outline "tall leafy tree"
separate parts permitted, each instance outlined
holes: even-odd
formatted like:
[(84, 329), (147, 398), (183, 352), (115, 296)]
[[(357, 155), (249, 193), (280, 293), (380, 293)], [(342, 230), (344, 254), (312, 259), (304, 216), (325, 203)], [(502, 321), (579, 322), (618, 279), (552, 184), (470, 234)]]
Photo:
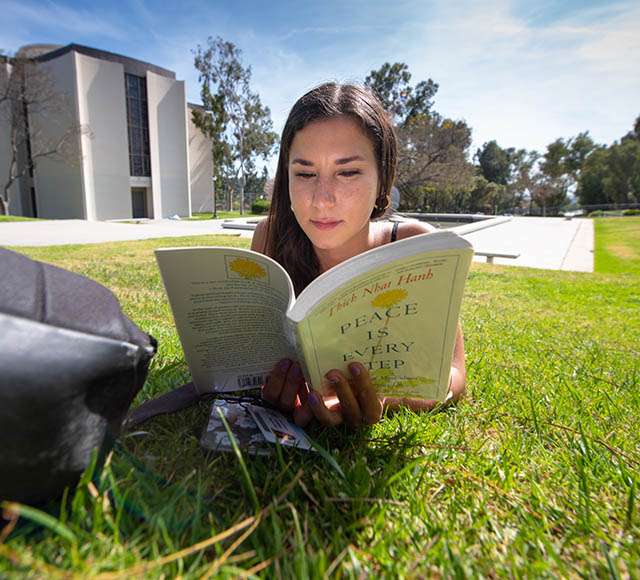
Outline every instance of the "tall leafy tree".
[(587, 158), (596, 147), (596, 145), (590, 136), (588, 131), (577, 134), (576, 137), (569, 139), (566, 145), (566, 152), (564, 160), (564, 164), (566, 169), (575, 181), (579, 179), (583, 166)]
[(505, 186), (511, 178), (511, 164), (510, 157), (514, 150), (505, 150), (500, 147), (495, 140), (484, 143), (483, 147), (477, 151), (476, 156), (477, 161), (483, 176), (487, 181)]
[(406, 205), (413, 207), (420, 206), (431, 211), (453, 211), (453, 196), (457, 193), (472, 189), (474, 168), (467, 160), (467, 152), (471, 142), (471, 131), (463, 121), (454, 121), (444, 118), (434, 111), (429, 116), (423, 115), (412, 117), (397, 129), (399, 145), (396, 183)]
[[(217, 172), (221, 180), (235, 178), (239, 183), (241, 215), (244, 211), (244, 195), (247, 173), (253, 169), (257, 158), (267, 159), (275, 146), (277, 135), (273, 132), (269, 108), (262, 105), (259, 95), (250, 90), (251, 67), (243, 67), (241, 59), (241, 52), (233, 43), (225, 41), (220, 37), (209, 38), (205, 47), (198, 45), (194, 52), (196, 68), (199, 72), (203, 110), (200, 114), (193, 116), (194, 123), (212, 138), (212, 153)], [(232, 210), (232, 187), (227, 187), (229, 194), (229, 205)]]
[(433, 99), (438, 89), (438, 85), (432, 80), (420, 81), (414, 88), (409, 84), (412, 76), (405, 63), (384, 63), (380, 69), (372, 71), (365, 79), (365, 85), (377, 95), (385, 109), (391, 116), (395, 124), (401, 125), (413, 118), (428, 114), (433, 105)]
[(568, 146), (563, 139), (559, 138), (548, 145), (546, 151), (541, 158), (539, 166), (540, 177), (531, 195), (533, 202), (542, 209), (544, 215), (551, 210), (555, 213), (567, 202), (569, 189), (571, 182), (571, 173), (566, 164), (566, 158), (570, 151)]
[(608, 147), (602, 146), (595, 146), (585, 158), (580, 172), (577, 193), (581, 204), (585, 206), (619, 204), (634, 204), (640, 202), (640, 115), (636, 120), (631, 131)]
[(467, 160), (467, 153), (471, 140), (471, 132), (465, 122), (448, 119), (433, 110), (433, 100), (439, 86), (431, 79), (411, 85), (411, 75), (405, 63), (385, 63), (377, 70), (372, 71), (365, 79), (365, 85), (377, 94), (395, 126), (399, 142), (398, 165), (396, 176), (396, 184), (401, 194), (401, 206), (409, 208), (421, 207), (433, 211), (453, 211), (455, 207), (464, 204), (465, 197), (473, 186), (473, 168)]
[(607, 161), (608, 171), (602, 182), (605, 194), (614, 204), (630, 204), (640, 202), (640, 139), (627, 139), (619, 143), (615, 143), (608, 149)]
[(534, 190), (532, 197), (545, 213), (548, 206), (558, 208), (565, 204), (568, 198), (568, 194), (574, 191), (578, 185), (583, 167), (588, 157), (596, 147), (588, 132), (584, 132), (566, 141), (560, 138), (549, 144), (546, 151), (540, 160), (539, 170), (540, 174), (537, 186)]
[(609, 204), (613, 202), (604, 191), (604, 179), (608, 173), (608, 147), (602, 146), (593, 151), (585, 161), (582, 169), (578, 186), (576, 193), (582, 206), (589, 206), (605, 204)]
[(507, 187), (512, 196), (513, 205), (506, 209), (524, 210), (526, 202), (532, 199), (539, 185), (541, 175), (537, 170), (537, 166), (540, 156), (537, 151), (528, 151), (525, 149), (512, 150), (510, 155), (511, 169), (511, 176)]

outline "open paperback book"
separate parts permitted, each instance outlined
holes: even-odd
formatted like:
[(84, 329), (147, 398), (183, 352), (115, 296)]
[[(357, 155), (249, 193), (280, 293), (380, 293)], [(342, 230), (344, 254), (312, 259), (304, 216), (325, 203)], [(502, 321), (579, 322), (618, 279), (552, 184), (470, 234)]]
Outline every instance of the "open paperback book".
[(300, 361), (305, 377), (316, 390), (322, 390), (324, 373), (334, 368), (346, 371), (348, 363), (359, 361), (369, 370), (376, 390), (383, 395), (445, 400), (458, 321), (467, 273), (473, 256), (473, 249), (469, 242), (452, 232), (443, 231), (408, 238), (370, 250), (346, 261), (319, 276), (296, 299), (289, 275), (277, 262), (261, 254), (247, 250), (225, 247), (164, 248), (156, 250), (156, 256), (187, 362), (197, 389), (201, 392), (233, 391), (262, 385), (278, 360), (287, 357)]

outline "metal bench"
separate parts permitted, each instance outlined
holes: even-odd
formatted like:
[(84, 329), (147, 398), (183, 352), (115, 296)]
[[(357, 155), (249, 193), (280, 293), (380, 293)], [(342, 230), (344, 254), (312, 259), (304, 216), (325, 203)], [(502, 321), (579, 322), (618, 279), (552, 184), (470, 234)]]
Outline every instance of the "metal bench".
[(475, 251), (475, 255), (478, 256), (486, 257), (486, 263), (493, 263), (495, 257), (513, 259), (519, 258), (520, 254), (518, 253), (509, 253), (489, 251)]

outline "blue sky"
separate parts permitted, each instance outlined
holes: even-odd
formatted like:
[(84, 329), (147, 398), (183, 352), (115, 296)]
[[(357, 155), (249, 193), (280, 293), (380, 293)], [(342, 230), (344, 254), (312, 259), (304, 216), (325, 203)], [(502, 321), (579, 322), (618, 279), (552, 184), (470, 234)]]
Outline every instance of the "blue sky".
[(252, 86), (271, 109), (275, 130), (279, 132), (294, 101), (307, 90), (326, 80), (359, 81), (386, 62), (407, 62), (414, 83), (431, 77), (440, 86), (433, 107), (448, 118), (465, 119), (473, 131), (474, 149), (494, 138), (501, 146), (543, 150), (558, 137), (568, 138), (588, 129), (595, 142), (609, 144), (629, 131), (640, 110), (640, 5), (637, 0), (606, 2), (590, 0), (487, 0), (483, 3), (472, 0), (350, 0), (298, 1), (186, 0), (174, 3), (145, 0), (116, 0), (108, 2), (65, 0), (0, 0), (0, 49), (14, 52), (22, 45), (34, 43), (82, 44), (136, 58), (175, 71), (178, 79), (186, 81), (188, 101), (199, 102), (199, 87), (191, 50), (206, 43), (208, 36), (220, 36), (236, 44), (243, 52), (243, 64), (253, 66)]

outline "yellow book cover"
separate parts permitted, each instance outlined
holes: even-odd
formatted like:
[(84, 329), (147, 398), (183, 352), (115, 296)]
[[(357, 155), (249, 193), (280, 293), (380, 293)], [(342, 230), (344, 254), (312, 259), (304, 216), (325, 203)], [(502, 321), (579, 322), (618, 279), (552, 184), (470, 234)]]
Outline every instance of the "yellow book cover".
[(306, 374), (316, 388), (321, 388), (323, 373), (332, 368), (344, 370), (351, 361), (359, 361), (368, 369), (377, 392), (389, 396), (444, 400), (447, 390), (458, 320), (466, 277), (473, 251), (440, 250), (401, 258), (375, 268), (350, 280), (347, 288), (341, 288), (332, 292), (298, 323), (298, 340), (303, 353), (301, 358)]
[(353, 361), (360, 361), (369, 369), (377, 391), (387, 395), (445, 400), (459, 313), (467, 274), (473, 254), (471, 244), (456, 234), (446, 231), (412, 237), (371, 250), (342, 263), (317, 278), (295, 299), (291, 282), (283, 268), (273, 260), (255, 252), (233, 248), (172, 248), (156, 250), (156, 255), (187, 362), (199, 392), (252, 388), (262, 383), (277, 361), (285, 357), (297, 358), (301, 363), (307, 379), (316, 389), (321, 389), (324, 373), (333, 368), (344, 369)]

